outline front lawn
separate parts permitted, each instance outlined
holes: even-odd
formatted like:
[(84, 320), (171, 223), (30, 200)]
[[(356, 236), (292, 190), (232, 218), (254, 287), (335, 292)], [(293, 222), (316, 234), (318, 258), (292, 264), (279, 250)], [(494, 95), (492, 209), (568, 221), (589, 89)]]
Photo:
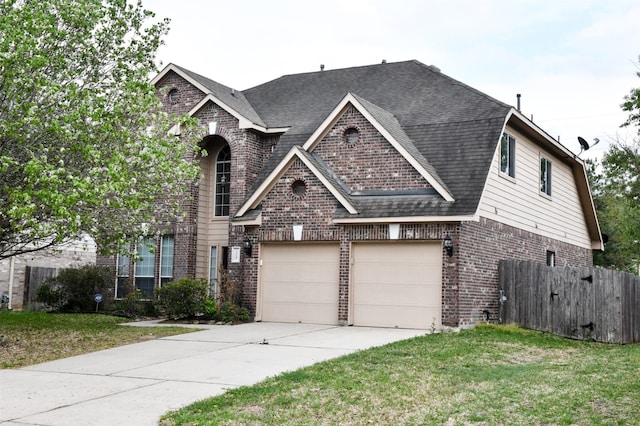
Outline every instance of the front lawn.
[(524, 330), (509, 326), (480, 326), (457, 334), (433, 334), (360, 352), (272, 378), (254, 386), (239, 388), (168, 414), (161, 422), (162, 426), (175, 425), (259, 424), (274, 425), (364, 425), (426, 424), (431, 425), (501, 424), (508, 425), (554, 424), (639, 424), (638, 411), (640, 402), (640, 345), (619, 346), (569, 340), (543, 333)]
[(196, 330), (177, 327), (160, 327), (144, 328), (119, 326), (124, 322), (131, 321), (130, 319), (98, 314), (58, 314), (38, 312), (11, 312), (0, 310), (0, 369), (16, 368), (43, 362), (142, 341), (194, 331)]

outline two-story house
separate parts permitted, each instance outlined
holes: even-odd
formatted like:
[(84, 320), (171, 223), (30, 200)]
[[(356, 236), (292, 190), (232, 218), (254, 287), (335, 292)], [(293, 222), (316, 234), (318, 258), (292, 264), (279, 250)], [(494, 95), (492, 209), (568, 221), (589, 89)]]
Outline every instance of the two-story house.
[(593, 249), (604, 248), (583, 162), (513, 107), (496, 100), (415, 60), (343, 69), (288, 75), (241, 92), (175, 65), (169, 65), (153, 80), (168, 111), (189, 114), (202, 122), (202, 143), (208, 154), (200, 159), (204, 178), (195, 186), (187, 217), (156, 239), (156, 252), (141, 247), (141, 258), (134, 266), (125, 258), (117, 259), (118, 284), (130, 280), (147, 292), (167, 281), (187, 275), (208, 278), (214, 294), (222, 267), (242, 283), (242, 302), (258, 321), (271, 321), (421, 328), (470, 325), (487, 319), (496, 320), (499, 307), (498, 266), (499, 259), (528, 259), (560, 265), (591, 266)]

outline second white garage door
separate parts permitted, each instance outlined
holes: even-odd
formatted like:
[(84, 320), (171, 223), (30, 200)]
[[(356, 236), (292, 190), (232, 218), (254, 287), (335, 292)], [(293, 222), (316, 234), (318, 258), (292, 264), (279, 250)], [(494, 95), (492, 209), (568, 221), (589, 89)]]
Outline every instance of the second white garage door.
[(338, 324), (339, 270), (339, 246), (335, 244), (266, 244), (260, 244), (261, 256), (259, 302), (262, 321), (326, 324)]
[(441, 323), (442, 248), (440, 242), (428, 243), (353, 243), (351, 253), (352, 259), (353, 325), (428, 329), (433, 325), (440, 329)]

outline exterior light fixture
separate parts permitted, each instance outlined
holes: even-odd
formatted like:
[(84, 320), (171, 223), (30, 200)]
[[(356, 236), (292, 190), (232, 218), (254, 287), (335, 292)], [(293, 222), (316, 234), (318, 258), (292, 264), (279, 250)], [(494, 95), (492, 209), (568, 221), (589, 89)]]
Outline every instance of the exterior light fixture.
[(248, 239), (250, 238), (245, 237), (245, 238), (243, 241), (243, 247), (244, 251), (247, 256), (251, 256), (252, 254), (252, 245), (250, 240)]
[(444, 247), (448, 256), (451, 257), (453, 254), (453, 243), (451, 237), (447, 234), (444, 239), (443, 241)]

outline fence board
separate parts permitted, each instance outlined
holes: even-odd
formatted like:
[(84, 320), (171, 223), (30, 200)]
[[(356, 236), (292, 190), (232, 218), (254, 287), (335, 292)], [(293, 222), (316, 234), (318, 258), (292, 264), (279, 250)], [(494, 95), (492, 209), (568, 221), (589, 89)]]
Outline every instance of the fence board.
[(602, 342), (615, 343), (640, 343), (640, 278), (627, 273), (597, 268), (552, 267), (528, 261), (512, 261), (502, 260), (499, 266), (499, 285), (507, 300), (500, 307), (500, 317), (503, 322), (516, 323), (523, 327), (550, 332), (567, 337), (579, 339), (591, 339)]
[(37, 310), (42, 308), (42, 304), (36, 302), (36, 292), (39, 286), (48, 279), (55, 277), (59, 274), (61, 268), (39, 267), (27, 266), (25, 275), (24, 300), (23, 306), (29, 310)]

